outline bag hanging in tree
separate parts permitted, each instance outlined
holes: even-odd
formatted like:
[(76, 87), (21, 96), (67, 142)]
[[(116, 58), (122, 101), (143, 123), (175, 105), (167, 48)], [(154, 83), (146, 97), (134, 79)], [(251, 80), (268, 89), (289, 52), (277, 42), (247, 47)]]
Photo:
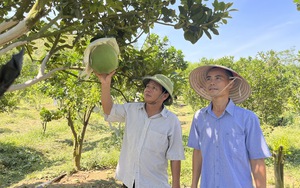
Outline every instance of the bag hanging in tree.
[(96, 40), (89, 44), (84, 53), (84, 64), (86, 65), (85, 72), (80, 76), (86, 76), (87, 79), (93, 71), (100, 74), (105, 73), (107, 74), (118, 68), (119, 64), (118, 60), (119, 52), (119, 47), (117, 43), (115, 38), (101, 38)]

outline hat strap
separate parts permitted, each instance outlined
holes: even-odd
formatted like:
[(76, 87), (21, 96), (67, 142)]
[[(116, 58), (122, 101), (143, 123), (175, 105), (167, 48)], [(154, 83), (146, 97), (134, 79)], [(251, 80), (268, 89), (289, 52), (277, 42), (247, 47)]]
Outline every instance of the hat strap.
[[(231, 77), (228, 79), (233, 79), (232, 82), (237, 79), (240, 79), (241, 81), (243, 80), (239, 77)], [(242, 81), (240, 85), (239, 83), (239, 89), (238, 87), (239, 91), (239, 96), (241, 97), (242, 96), (241, 93), (241, 87)]]
[(227, 86), (222, 89), (218, 94), (218, 95), (223, 92), (226, 88), (230, 86), (230, 84), (232, 84), (236, 78), (236, 77), (231, 77), (228, 79), (232, 79), (233, 78), (233, 80), (231, 80), (229, 84), (227, 84)]
[[(231, 84), (237, 79), (243, 80), (241, 78), (237, 77), (229, 77), (229, 79), (232, 79), (228, 85), (227, 83), (227, 86), (222, 89), (215, 97), (222, 93), (225, 89), (229, 87), (230, 85)], [(241, 90), (240, 89), (241, 85), (239, 85), (239, 94), (241, 97)]]

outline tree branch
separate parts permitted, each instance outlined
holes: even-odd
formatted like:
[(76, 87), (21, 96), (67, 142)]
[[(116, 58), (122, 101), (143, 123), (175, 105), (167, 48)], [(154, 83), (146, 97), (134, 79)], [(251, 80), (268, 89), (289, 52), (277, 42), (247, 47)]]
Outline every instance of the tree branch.
[(28, 31), (29, 30), (26, 25), (26, 20), (22, 20), (24, 21), (19, 22), (17, 25), (6, 32), (0, 35), (0, 46), (4, 46), (2, 45), (6, 44), (12, 40), (16, 38), (18, 38)]
[(51, 77), (55, 72), (68, 69), (67, 67), (60, 67), (62, 68), (57, 68), (52, 70), (46, 74), (40, 74), (40, 71), (38, 75), (39, 76), (37, 76), (31, 80), (26, 81), (25, 83), (21, 84), (12, 85), (12, 86), (8, 88), (7, 92), (10, 92), (23, 89), (32, 85), (38, 82), (46, 79)]
[(30, 27), (31, 27), (37, 22), (38, 22), (41, 17), (44, 10), (45, 0), (37, 0), (35, 4), (28, 14), (28, 15), (24, 20), (20, 21), (17, 25), (6, 32), (0, 35), (0, 46), (2, 46), (5, 44), (6, 44), (14, 39), (18, 38), (21, 36), (25, 33), (29, 31)]
[(18, 24), (19, 22), (19, 20), (16, 21), (12, 19), (11, 20), (6, 22), (2, 22), (0, 25), (0, 33), (1, 33), (10, 28)]
[(175, 27), (174, 26), (176, 25), (167, 23), (156, 21), (155, 23), (162, 25), (169, 26)]
[(20, 42), (16, 42), (9, 45), (5, 48), (1, 50), (0, 51), (0, 56), (4, 54), (12, 49), (17, 47), (20, 46), (21, 46), (27, 43), (27, 41), (18, 41)]

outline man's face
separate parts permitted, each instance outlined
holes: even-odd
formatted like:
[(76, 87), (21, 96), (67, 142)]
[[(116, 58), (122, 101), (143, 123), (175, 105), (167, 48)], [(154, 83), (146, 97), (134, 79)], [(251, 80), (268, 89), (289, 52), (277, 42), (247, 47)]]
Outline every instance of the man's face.
[[(228, 97), (230, 89), (232, 88), (232, 83), (231, 85), (230, 82), (229, 76), (227, 75), (225, 70), (220, 68), (213, 68), (207, 73), (206, 80), (206, 87), (207, 91), (211, 97), (223, 96), (227, 96)], [(229, 84), (230, 84), (226, 89), (223, 89)]]
[(150, 80), (146, 86), (144, 90), (144, 98), (145, 102), (151, 103), (152, 102), (160, 102), (161, 100), (161, 104), (166, 98), (165, 95), (167, 95), (166, 93), (162, 95), (162, 86), (156, 82), (151, 80)]

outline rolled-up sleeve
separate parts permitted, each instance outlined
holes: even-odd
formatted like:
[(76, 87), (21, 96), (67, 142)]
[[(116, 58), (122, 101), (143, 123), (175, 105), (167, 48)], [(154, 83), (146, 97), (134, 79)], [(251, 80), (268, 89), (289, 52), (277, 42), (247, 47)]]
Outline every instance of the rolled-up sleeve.
[(109, 115), (104, 114), (106, 115), (104, 117), (105, 121), (110, 122), (125, 122), (126, 112), (126, 104), (113, 104), (113, 106)]
[(169, 137), (169, 147), (167, 151), (166, 158), (169, 160), (183, 160), (185, 159), (183, 146), (182, 139), (182, 131), (181, 127), (180, 122), (177, 118), (173, 118), (176, 119), (172, 133)]

